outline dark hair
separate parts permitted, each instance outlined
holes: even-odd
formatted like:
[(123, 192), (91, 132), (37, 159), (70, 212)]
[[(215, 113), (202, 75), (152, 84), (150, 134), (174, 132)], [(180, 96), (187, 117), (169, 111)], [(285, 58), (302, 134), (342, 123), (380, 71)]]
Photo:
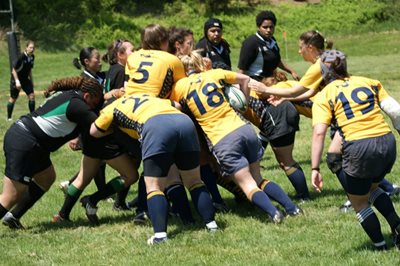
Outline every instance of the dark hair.
[(168, 30), (164, 27), (158, 24), (150, 24), (143, 29), (141, 33), (141, 44), (143, 49), (148, 50), (161, 50), (161, 45), (163, 42), (168, 41)]
[(53, 94), (55, 92), (60, 91), (75, 90), (84, 92), (88, 92), (89, 94), (101, 96), (103, 95), (103, 88), (97, 80), (89, 78), (81, 77), (70, 77), (54, 81), (51, 84), (44, 92), (46, 98)]
[(118, 39), (114, 41), (113, 42), (113, 43), (108, 46), (107, 53), (103, 55), (102, 59), (103, 61), (108, 63), (111, 65), (118, 63), (118, 58), (117, 56), (119, 52), (122, 53), (124, 53), (126, 49), (125, 45), (124, 47), (123, 44), (125, 42), (129, 42), (129, 40), (123, 39)]
[(172, 54), (176, 54), (177, 51), (175, 45), (176, 42), (183, 44), (185, 37), (192, 35), (193, 35), (193, 32), (189, 29), (185, 28), (181, 28), (171, 27), (169, 30), (168, 50), (168, 52)]
[(299, 38), (301, 40), (307, 45), (311, 45), (315, 47), (320, 50), (328, 49), (332, 49), (333, 45), (333, 42), (329, 40), (328, 42), (323, 36), (322, 36), (320, 32), (316, 30), (311, 30), (313, 31), (308, 31), (301, 34)]
[(96, 50), (96, 48), (92, 47), (88, 47), (81, 49), (79, 56), (79, 60), (78, 58), (74, 58), (73, 60), (73, 64), (77, 69), (81, 69), (82, 65), (83, 66), (85, 67), (85, 63), (84, 60), (86, 59), (90, 59), (92, 55), (93, 50)]
[(223, 27), (221, 20), (220, 20), (216, 18), (211, 18), (207, 20), (204, 25), (204, 37), (207, 38), (207, 33), (209, 29), (213, 27), (217, 27), (221, 29), (222, 31)]
[(271, 11), (267, 10), (265, 11), (261, 11), (256, 17), (256, 23), (257, 27), (260, 27), (264, 20), (268, 20), (272, 21), (275, 26), (277, 22), (277, 20), (275, 14)]

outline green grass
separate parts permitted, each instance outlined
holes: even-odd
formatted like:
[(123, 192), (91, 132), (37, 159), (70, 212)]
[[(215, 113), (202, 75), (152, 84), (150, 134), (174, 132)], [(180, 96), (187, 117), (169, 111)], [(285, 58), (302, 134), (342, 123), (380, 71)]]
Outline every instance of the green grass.
[[(400, 261), (399, 251), (394, 249), (384, 253), (374, 252), (368, 238), (359, 225), (353, 213), (343, 214), (338, 211), (338, 207), (346, 199), (335, 176), (330, 173), (325, 164), (320, 165), (324, 178), (324, 188), (321, 194), (312, 194), (314, 200), (303, 205), (305, 216), (285, 220), (283, 224), (277, 226), (268, 221), (266, 215), (248, 204), (237, 205), (229, 193), (222, 189), (223, 196), (233, 211), (226, 214), (218, 214), (216, 219), (223, 230), (215, 234), (208, 234), (200, 223), (190, 227), (184, 227), (174, 218), (170, 219), (169, 230), (170, 241), (165, 245), (150, 247), (145, 244), (145, 240), (152, 234), (151, 226), (135, 226), (131, 221), (133, 213), (113, 212), (111, 203), (103, 202), (99, 204), (100, 227), (89, 226), (81, 207), (77, 206), (73, 209), (71, 218), (75, 223), (63, 225), (52, 224), (49, 218), (59, 210), (64, 197), (57, 187), (59, 181), (67, 179), (79, 169), (80, 153), (71, 151), (65, 146), (51, 156), (58, 176), (55, 184), (45, 196), (23, 217), (22, 222), (28, 229), (24, 231), (12, 231), (0, 224), (0, 264), (7, 265), (178, 265), (374, 265), (398, 265)], [(349, 56), (349, 68), (351, 73), (379, 79), (390, 93), (400, 101), (400, 93), (398, 89), (400, 82), (400, 55), (398, 51), (400, 35), (383, 33), (379, 34), (352, 36), (343, 36), (336, 41)], [(34, 76), (37, 89), (44, 88), (53, 79), (80, 73), (70, 64), (75, 53), (48, 54), (38, 50)], [(310, 163), (311, 121), (302, 117), (294, 153), (295, 157), (302, 166), (309, 182)], [(5, 121), (5, 107), (8, 96), (8, 64), (4, 44), (0, 44), (0, 72), (3, 77), (0, 81), (0, 101), (4, 103), (3, 116), (0, 120), (0, 140), (11, 123)], [(264, 176), (277, 182), (293, 197), (294, 191), (287, 178), (277, 166), (271, 151), (268, 148), (262, 162)], [(301, 57), (293, 53), (288, 62), (300, 73), (304, 73), (309, 63), (302, 62)], [(28, 110), (26, 97), (22, 94), (16, 105), (14, 117), (25, 114)], [(387, 177), (393, 182), (400, 183), (400, 169), (398, 163)], [(386, 240), (391, 244), (389, 227), (379, 215)], [(92, 183), (83, 194), (91, 193), (96, 189)], [(394, 200), (396, 209), (400, 211), (400, 198)], [(381, 41), (380, 46), (373, 44), (375, 48), (371, 50), (370, 42)], [(4, 156), (0, 156), (0, 165), (4, 170)], [(137, 193), (135, 188), (129, 195), (129, 200)], [(234, 51), (232, 58), (237, 62), (236, 56), (239, 51)], [(44, 98), (38, 93), (37, 102), (41, 102)], [(109, 169), (107, 175), (110, 179), (114, 173)]]

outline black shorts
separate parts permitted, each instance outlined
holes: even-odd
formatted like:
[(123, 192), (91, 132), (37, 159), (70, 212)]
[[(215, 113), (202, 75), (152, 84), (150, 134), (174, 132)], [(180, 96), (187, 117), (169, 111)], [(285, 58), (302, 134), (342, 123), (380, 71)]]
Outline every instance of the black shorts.
[(260, 130), (266, 138), (270, 141), (274, 140), (299, 130), (299, 115), (292, 103), (286, 101), (276, 106), (269, 105), (261, 118), (261, 123), (259, 127)]
[(141, 145), (139, 141), (131, 137), (127, 134), (116, 127), (114, 127), (114, 133), (113, 131), (114, 138), (119, 147), (123, 149), (123, 152), (128, 153), (128, 155), (134, 158), (139, 161), (141, 161), (142, 154), (141, 153)]
[(6, 133), (4, 139), (3, 148), (6, 161), (5, 171), (5, 175), (11, 179), (22, 183), (27, 184), (31, 181), (34, 175), (46, 169), (52, 165), (50, 158), (50, 152), (42, 148), (36, 139), (20, 120), (17, 120)]
[[(23, 91), (28, 95), (34, 92), (33, 85), (33, 83), (28, 79), (20, 79), (21, 86)], [(11, 79), (10, 84), (10, 97), (14, 99), (17, 99), (19, 95), (20, 89), (19, 91), (16, 87), (15, 80), (13, 79)]]
[[(359, 181), (362, 182), (369, 182), (369, 187), (372, 182), (380, 182), (386, 174), (390, 172), (393, 165), (396, 159), (396, 144), (395, 139), (392, 133), (390, 133), (382, 136), (347, 142), (345, 141), (343, 145), (343, 171), (352, 179), (367, 179), (370, 181)], [(366, 194), (369, 190), (368, 185), (357, 187), (355, 185), (356, 181), (350, 181), (347, 192), (351, 194), (362, 195)], [(354, 186), (350, 184), (354, 182)]]
[(115, 140), (113, 134), (101, 138), (97, 138), (90, 136), (89, 132), (81, 133), (82, 143), (82, 153), (87, 156), (98, 159), (104, 160), (108, 160), (113, 159), (119, 156), (125, 152), (118, 144)]

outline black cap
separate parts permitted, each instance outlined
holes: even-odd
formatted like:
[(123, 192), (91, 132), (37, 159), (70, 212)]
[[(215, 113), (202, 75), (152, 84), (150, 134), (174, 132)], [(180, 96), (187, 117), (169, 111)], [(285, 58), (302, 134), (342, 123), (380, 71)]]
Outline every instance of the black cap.
[(213, 18), (211, 18), (207, 20), (204, 25), (204, 36), (207, 37), (208, 28), (209, 29), (213, 27), (217, 27), (221, 29), (222, 31), (223, 27), (222, 23), (219, 19)]

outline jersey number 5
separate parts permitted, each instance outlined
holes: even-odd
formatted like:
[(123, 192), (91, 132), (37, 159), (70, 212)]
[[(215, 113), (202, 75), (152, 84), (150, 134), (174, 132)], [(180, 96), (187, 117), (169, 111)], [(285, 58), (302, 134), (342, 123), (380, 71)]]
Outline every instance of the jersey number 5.
[(148, 70), (145, 69), (146, 66), (151, 66), (154, 64), (151, 62), (147, 62), (145, 61), (140, 63), (139, 67), (136, 72), (138, 72), (142, 74), (142, 78), (140, 79), (138, 79), (132, 78), (133, 81), (137, 83), (141, 84), (145, 83), (148, 79), (149, 78), (149, 74)]

